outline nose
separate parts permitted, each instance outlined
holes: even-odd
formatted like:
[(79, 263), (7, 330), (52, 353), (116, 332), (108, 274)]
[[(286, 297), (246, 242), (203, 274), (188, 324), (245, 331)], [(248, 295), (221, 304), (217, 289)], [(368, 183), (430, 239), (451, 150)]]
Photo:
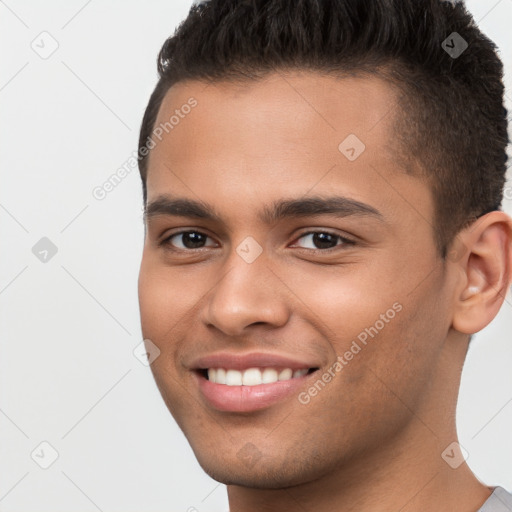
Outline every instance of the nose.
[(240, 336), (247, 332), (247, 327), (255, 325), (263, 325), (269, 328), (276, 328), (284, 326), (288, 321), (290, 313), (285, 294), (286, 287), (273, 270), (268, 267), (263, 254), (251, 263), (246, 262), (234, 251), (226, 263), (226, 270), (222, 272), (223, 276), (211, 292), (205, 304), (202, 319), (206, 325), (214, 326), (228, 336)]

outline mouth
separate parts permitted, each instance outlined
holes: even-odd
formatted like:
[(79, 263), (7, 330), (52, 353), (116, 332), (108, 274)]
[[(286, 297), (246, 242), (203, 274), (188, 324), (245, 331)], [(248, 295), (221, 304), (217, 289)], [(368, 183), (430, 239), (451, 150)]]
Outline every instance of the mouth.
[[(201, 398), (207, 407), (221, 412), (240, 413), (248, 413), (270, 408), (299, 397), (300, 392), (307, 388), (310, 379), (314, 379), (319, 369), (318, 367), (304, 368), (275, 367), (251, 367), (244, 369), (238, 369), (218, 367), (202, 368), (193, 371)], [(304, 407), (297, 401), (296, 406)]]
[(316, 371), (320, 368), (306, 368), (294, 369), (286, 367), (254, 367), (243, 370), (228, 368), (216, 367), (218, 368), (207, 368), (195, 370), (201, 377), (215, 384), (230, 386), (256, 386), (286, 381), (303, 377)]

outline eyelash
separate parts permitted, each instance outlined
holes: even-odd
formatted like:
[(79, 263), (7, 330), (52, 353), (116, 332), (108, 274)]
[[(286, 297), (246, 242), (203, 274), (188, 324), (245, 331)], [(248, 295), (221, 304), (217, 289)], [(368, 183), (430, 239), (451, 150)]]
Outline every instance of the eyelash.
[[(332, 236), (341, 241), (342, 243), (326, 249), (312, 249), (300, 247), (298, 248), (315, 253), (320, 252), (324, 253), (333, 251), (348, 245), (352, 246), (356, 245), (356, 241), (340, 235), (326, 230), (312, 230), (300, 234), (294, 241), (298, 240), (306, 236), (313, 234), (327, 234)], [(195, 233), (211, 238), (209, 235), (197, 230), (185, 230), (183, 231), (175, 232), (159, 242), (159, 246), (163, 247), (172, 251), (179, 252), (191, 252), (195, 250), (202, 250), (208, 247), (203, 247), (195, 249), (182, 249), (173, 247), (170, 241), (176, 236), (191, 233)]]

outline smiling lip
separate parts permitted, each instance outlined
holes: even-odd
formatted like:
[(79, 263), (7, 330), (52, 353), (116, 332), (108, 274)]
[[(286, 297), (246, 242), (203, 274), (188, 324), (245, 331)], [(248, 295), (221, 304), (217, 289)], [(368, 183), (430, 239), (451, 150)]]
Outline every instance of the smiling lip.
[(317, 368), (321, 365), (317, 363), (295, 360), (287, 357), (273, 354), (255, 353), (242, 355), (230, 353), (219, 353), (198, 358), (194, 363), (192, 368), (194, 377), (202, 397), (210, 407), (223, 412), (249, 412), (264, 409), (286, 398), (298, 393), (312, 373), (282, 381), (251, 386), (218, 384), (210, 381), (206, 378), (204, 369), (213, 368), (235, 369), (241, 371), (251, 368), (289, 368), (293, 370)]
[(297, 394), (311, 374), (273, 383), (250, 386), (230, 386), (223, 384), (218, 384), (211, 382), (199, 373), (195, 371), (194, 376), (197, 380), (200, 391), (202, 395), (208, 404), (215, 409), (225, 412), (248, 412), (260, 410), (268, 407), (293, 394)]
[(201, 357), (195, 360), (190, 366), (191, 369), (198, 370), (202, 370), (210, 368), (216, 368), (235, 369), (241, 371), (249, 368), (258, 367), (289, 368), (296, 370), (306, 368), (317, 368), (320, 366), (317, 362), (293, 359), (288, 357), (275, 354), (265, 353), (258, 353), (240, 354), (224, 352)]

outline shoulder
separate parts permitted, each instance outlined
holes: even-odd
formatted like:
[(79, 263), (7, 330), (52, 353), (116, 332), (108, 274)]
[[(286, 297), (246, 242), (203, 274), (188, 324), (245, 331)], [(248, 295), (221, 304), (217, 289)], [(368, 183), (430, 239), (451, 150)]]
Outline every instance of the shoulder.
[(501, 487), (497, 486), (487, 500), (483, 505), (477, 512), (512, 512), (512, 494), (511, 494)]

